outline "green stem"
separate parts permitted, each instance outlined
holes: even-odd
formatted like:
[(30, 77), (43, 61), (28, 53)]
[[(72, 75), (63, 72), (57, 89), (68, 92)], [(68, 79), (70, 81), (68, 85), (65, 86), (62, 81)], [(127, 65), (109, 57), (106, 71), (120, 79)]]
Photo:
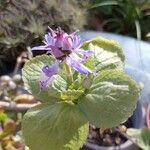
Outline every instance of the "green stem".
[(64, 64), (67, 75), (68, 78), (70, 82), (73, 82), (73, 76), (72, 71), (69, 65), (65, 63)]

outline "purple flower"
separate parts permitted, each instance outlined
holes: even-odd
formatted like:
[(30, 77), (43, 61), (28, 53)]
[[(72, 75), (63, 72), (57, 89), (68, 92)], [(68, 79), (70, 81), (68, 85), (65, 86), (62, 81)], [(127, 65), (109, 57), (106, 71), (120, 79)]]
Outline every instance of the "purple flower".
[(84, 60), (85, 59), (82, 59), (79, 57), (78, 56), (76, 53), (72, 53), (72, 55), (71, 53), (69, 57), (66, 57), (66, 60), (67, 64), (77, 71), (83, 74), (90, 75), (88, 74), (94, 73), (82, 63)]
[(48, 85), (52, 83), (53, 80), (53, 76), (57, 74), (58, 74), (59, 70), (59, 63), (56, 61), (55, 63), (51, 65), (47, 64), (44, 65), (42, 69), (42, 71), (40, 77), (40, 81), (39, 82), (41, 90), (42, 89), (46, 89)]
[[(79, 35), (75, 32), (69, 35), (63, 31), (60, 27), (55, 30), (52, 30), (49, 26), (49, 31), (45, 36), (43, 41), (44, 45), (38, 46), (31, 49), (34, 50), (45, 50), (56, 58), (57, 61), (58, 62), (50, 66), (51, 65), (45, 65), (43, 66), (40, 81), (40, 86), (43, 88), (47, 87), (47, 85), (49, 85), (53, 76), (54, 75), (58, 73), (59, 63), (62, 61), (64, 61), (71, 67), (75, 70), (83, 74), (89, 75), (89, 74), (93, 73), (90, 69), (85, 66), (84, 63), (93, 53), (93, 52), (88, 50), (86, 51), (79, 49), (79, 48), (81, 45), (81, 41)], [(43, 77), (44, 75), (44, 79)]]

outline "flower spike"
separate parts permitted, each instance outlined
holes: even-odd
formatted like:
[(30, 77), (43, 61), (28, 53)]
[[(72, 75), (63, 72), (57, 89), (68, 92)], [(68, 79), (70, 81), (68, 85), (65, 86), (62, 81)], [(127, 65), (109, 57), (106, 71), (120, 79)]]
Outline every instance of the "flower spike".
[(41, 74), (45, 77), (40, 78), (40, 86), (43, 88), (48, 87), (46, 86), (52, 82), (50, 82), (52, 77), (52, 76), (58, 73), (59, 63), (60, 63), (65, 60), (67, 64), (75, 70), (83, 74), (88, 75), (92, 74), (94, 72), (88, 68), (84, 65), (84, 63), (93, 53), (93, 52), (88, 50), (84, 51), (80, 49), (79, 49), (81, 45), (81, 40), (78, 34), (77, 33), (78, 31), (75, 32), (69, 35), (63, 31), (60, 27), (55, 30), (53, 30), (49, 27), (48, 26), (49, 31), (44, 37), (43, 44), (44, 42), (44, 45), (31, 48), (33, 49), (31, 50), (47, 50), (57, 61), (58, 62), (54, 64), (50, 66), (51, 65), (44, 64), (46, 65), (42, 68), (42, 72)]

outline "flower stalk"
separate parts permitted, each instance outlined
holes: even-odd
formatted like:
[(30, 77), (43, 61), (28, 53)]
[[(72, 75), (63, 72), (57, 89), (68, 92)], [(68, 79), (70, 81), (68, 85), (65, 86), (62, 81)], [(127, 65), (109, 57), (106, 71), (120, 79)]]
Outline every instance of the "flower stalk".
[(71, 67), (66, 63), (64, 63), (64, 65), (67, 75), (68, 79), (70, 82), (71, 84), (74, 80), (73, 79), (73, 75)]

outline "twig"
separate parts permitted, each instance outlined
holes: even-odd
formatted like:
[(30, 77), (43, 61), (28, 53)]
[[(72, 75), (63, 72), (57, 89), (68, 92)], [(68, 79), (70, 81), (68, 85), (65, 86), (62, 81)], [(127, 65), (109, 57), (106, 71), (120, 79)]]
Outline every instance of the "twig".
[(27, 61), (28, 55), (27, 57), (27, 52), (22, 52), (20, 56), (18, 56), (16, 64), (14, 69), (13, 74), (14, 75), (17, 73), (21, 65)]
[(20, 111), (26, 111), (34, 106), (38, 105), (39, 104), (41, 103), (29, 104), (18, 104), (14, 102), (9, 102), (11, 103), (7, 102), (0, 101), (0, 108), (2, 108), (6, 110), (17, 111), (17, 112)]

